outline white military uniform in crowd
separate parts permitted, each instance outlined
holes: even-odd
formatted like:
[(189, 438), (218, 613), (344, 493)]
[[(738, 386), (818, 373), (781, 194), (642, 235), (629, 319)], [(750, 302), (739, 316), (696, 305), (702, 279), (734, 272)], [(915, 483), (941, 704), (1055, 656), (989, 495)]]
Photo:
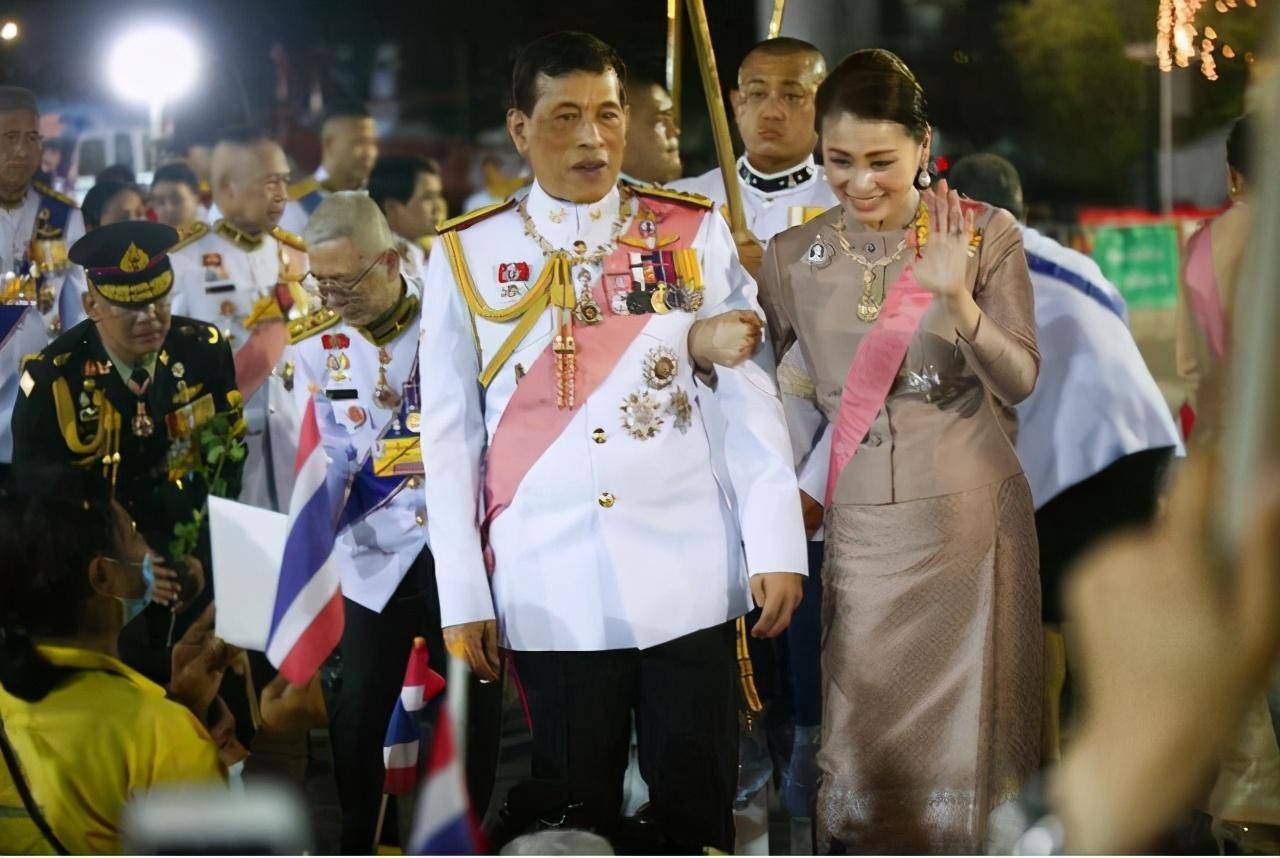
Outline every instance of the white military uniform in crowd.
[[(772, 175), (763, 174), (754, 169), (743, 154), (736, 163), (746, 226), (757, 239), (766, 244), (776, 235), (791, 226), (797, 225), (838, 204), (821, 166), (815, 164), (812, 156), (796, 166)], [(830, 442), (825, 420), (812, 395), (797, 394), (813, 384), (798, 349), (792, 348), (787, 355), (780, 356), (779, 381), (792, 441), (800, 488), (819, 501), (824, 495)], [(722, 206), (728, 204), (721, 171), (718, 167), (699, 176), (677, 180), (667, 187), (708, 196)], [(822, 529), (813, 538), (821, 539)], [(719, 423), (713, 416), (710, 422)]]
[(378, 346), (372, 333), (347, 324), (333, 311), (324, 310), (290, 323), (291, 343), (284, 356), (293, 366), (293, 393), (298, 414), (304, 414), (308, 398), (315, 392), (317, 422), (323, 443), (331, 461), (331, 476), (351, 486), (337, 539), (342, 595), (379, 614), (427, 543), (426, 511), (419, 473), (406, 473), (411, 460), (420, 467), (421, 457), (413, 452), (406, 456), (386, 436), (408, 438), (416, 448), (418, 442), (417, 373), (421, 282), (405, 272), (405, 299), (392, 323), (399, 332)]
[(401, 258), (403, 264), (410, 275), (420, 282), (425, 275), (427, 255), (426, 250), (420, 242), (405, 238), (393, 232), (394, 247)]
[[(11, 209), (0, 207), (0, 271), (5, 275), (0, 287), (0, 304), (30, 303), (33, 312), (12, 311), (0, 323), (0, 464), (9, 463), (12, 457), (11, 417), (17, 395), (21, 361), (28, 355), (38, 353), (63, 331), (85, 318), (82, 299), (87, 287), (84, 270), (67, 259), (68, 248), (86, 233), (82, 215), (72, 199), (34, 181), (28, 188), (21, 204)], [(30, 274), (33, 261), (39, 266), (36, 282), (24, 285), (14, 278)]]
[[(200, 225), (169, 253), (174, 272), (173, 313), (208, 321), (220, 328), (235, 353), (245, 345), (250, 335), (244, 324), (259, 302), (275, 294), (276, 287), (286, 279), (301, 278), (307, 271), (305, 246), (299, 237), (278, 228), (259, 236), (250, 236), (221, 219), (211, 229)], [(247, 449), (240, 500), (247, 504), (280, 511), (287, 511), (292, 485), (299, 416), (293, 402), (291, 369), (282, 358), (261, 388), (244, 403), (244, 415), (248, 426)]]
[[(773, 175), (762, 174), (751, 167), (744, 154), (736, 164), (742, 195), (746, 226), (756, 238), (765, 244), (780, 232), (836, 205), (837, 201), (826, 180), (823, 168), (815, 164), (812, 155), (799, 165)], [(727, 202), (721, 171), (718, 167), (699, 176), (679, 179), (665, 186), (671, 189), (704, 195), (723, 207)]]
[(1181, 438), (1168, 407), (1129, 330), (1124, 299), (1092, 259), (1024, 226), (1021, 233), (1033, 284), (1038, 344), (1041, 356), (1040, 374), (1033, 393), (1016, 406), (1018, 425), (1016, 448), (1028, 480), (1037, 510), (1065, 490), (1097, 474), (1122, 457), (1145, 450), (1172, 447), (1182, 456)]
[[(517, 650), (581, 651), (652, 647), (735, 618), (750, 609), (747, 574), (806, 569), (806, 550), (786, 427), (771, 371), (754, 362), (719, 371), (715, 389), (695, 385), (686, 339), (693, 321), (735, 308), (760, 312), (754, 281), (739, 263), (730, 233), (722, 217), (703, 215), (693, 242), (705, 295), (698, 312), (653, 313), (605, 376), (534, 460), (486, 535), (496, 566), (488, 579), (476, 511), (483, 506), (482, 463), (506, 410), (525, 372), (553, 340), (555, 307), (542, 312), (485, 388), (475, 382), (517, 326), (473, 314), (451, 268), (449, 247), (435, 249), (428, 261), (420, 363), (433, 369), (422, 378), (423, 442), (430, 541), (436, 557), (443, 626), (494, 618), (496, 609), (504, 646)], [(537, 281), (551, 250), (569, 253), (611, 245), (649, 200), (667, 192), (649, 190), (623, 197), (617, 187), (596, 204), (573, 204), (553, 198), (535, 183), (522, 207), (509, 202), (492, 213), (463, 217), (471, 222), (453, 234), (480, 299), (489, 308), (510, 308)], [(713, 471), (700, 406), (714, 397), (728, 419), (725, 437), (729, 475), (740, 504), (732, 511)], [(603, 265), (575, 263), (574, 282), (598, 283)], [(517, 272), (523, 284), (509, 282), (509, 272)], [(603, 321), (602, 337), (615, 317)]]

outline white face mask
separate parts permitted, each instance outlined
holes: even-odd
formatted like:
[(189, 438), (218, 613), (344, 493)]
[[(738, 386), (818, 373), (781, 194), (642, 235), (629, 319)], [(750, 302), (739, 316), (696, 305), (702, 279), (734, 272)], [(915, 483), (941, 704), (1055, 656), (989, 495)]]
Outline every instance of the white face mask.
[[(116, 597), (123, 607), (124, 613), (124, 620), (122, 624), (126, 625), (139, 615), (151, 600), (154, 594), (155, 582), (153, 563), (151, 555), (147, 554), (140, 563), (142, 573), (146, 587), (143, 595), (135, 598)], [(123, 561), (113, 561), (119, 563), (126, 563)]]
[(245, 765), (245, 760), (241, 760), (228, 767), (228, 785), (231, 790), (237, 792), (241, 792), (245, 789), (242, 778)]

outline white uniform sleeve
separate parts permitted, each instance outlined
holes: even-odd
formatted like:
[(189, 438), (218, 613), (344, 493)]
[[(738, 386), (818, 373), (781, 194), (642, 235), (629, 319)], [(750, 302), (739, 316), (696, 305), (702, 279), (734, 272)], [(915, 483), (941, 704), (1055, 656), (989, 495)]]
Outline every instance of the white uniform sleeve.
[(477, 380), (481, 364), (468, 311), (454, 278), (444, 251), (430, 255), (425, 280), (420, 348), (421, 442), (425, 474), (424, 489), (427, 508), (428, 540), (435, 560), (442, 626), (496, 618), (483, 555), (478, 524), (481, 495), (481, 464), (487, 436), (483, 413), (482, 390)]
[(798, 474), (799, 488), (817, 501), (823, 502), (827, 484), (832, 428), (831, 424), (824, 422), (822, 432), (811, 449), (798, 466)]
[[(724, 450), (729, 475), (738, 503), (736, 508), (750, 575), (772, 572), (805, 572), (808, 567), (806, 542), (790, 439), (774, 378), (774, 362), (771, 348), (766, 342), (754, 359), (734, 368), (717, 367), (718, 384), (714, 392), (725, 419)], [(757, 300), (757, 284), (739, 262), (728, 226), (721, 217), (711, 213), (703, 219), (701, 237), (703, 278), (707, 300), (698, 316), (705, 318), (733, 309), (746, 309), (764, 317)]]
[[(87, 291), (87, 281), (84, 269), (80, 265), (72, 264), (68, 267), (59, 296), (59, 313), (62, 324), (62, 330), (66, 330), (81, 321), (86, 317), (83, 307), (83, 296)], [(83, 217), (79, 209), (72, 209), (67, 220), (65, 240), (68, 248), (86, 234)]]

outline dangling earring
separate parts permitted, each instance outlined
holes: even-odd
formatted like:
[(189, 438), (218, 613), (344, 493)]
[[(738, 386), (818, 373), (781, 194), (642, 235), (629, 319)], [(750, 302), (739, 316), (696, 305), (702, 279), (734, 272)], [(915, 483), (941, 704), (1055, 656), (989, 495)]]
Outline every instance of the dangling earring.
[(922, 166), (918, 174), (916, 181), (916, 186), (922, 190), (928, 189), (932, 185), (932, 180), (927, 168), (927, 167)]

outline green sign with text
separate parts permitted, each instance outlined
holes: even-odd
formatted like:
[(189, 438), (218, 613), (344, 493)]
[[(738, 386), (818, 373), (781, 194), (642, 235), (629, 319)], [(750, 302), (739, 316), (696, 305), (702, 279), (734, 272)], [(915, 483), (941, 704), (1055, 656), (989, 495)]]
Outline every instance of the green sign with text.
[(1179, 280), (1179, 251), (1176, 225), (1172, 223), (1098, 227), (1093, 238), (1093, 257), (1106, 277), (1119, 289), (1131, 310), (1168, 309), (1176, 306)]

